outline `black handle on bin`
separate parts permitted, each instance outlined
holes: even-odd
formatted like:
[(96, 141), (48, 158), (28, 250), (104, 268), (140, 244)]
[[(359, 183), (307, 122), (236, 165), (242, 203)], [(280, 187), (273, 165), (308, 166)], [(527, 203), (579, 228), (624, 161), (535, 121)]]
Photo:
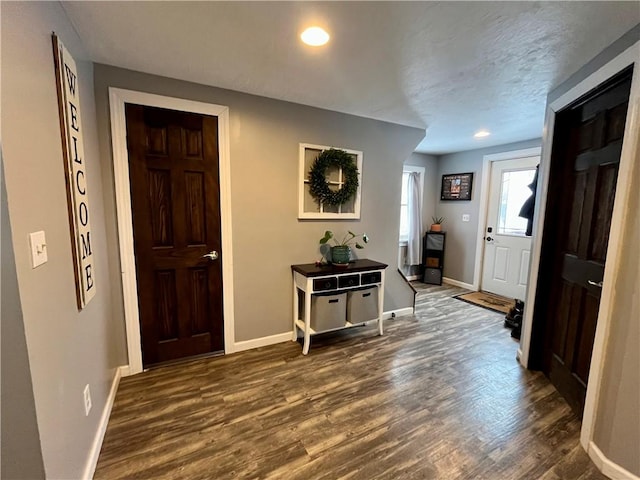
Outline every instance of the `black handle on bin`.
[(332, 299), (327, 303), (338, 303), (339, 301), (339, 299)]

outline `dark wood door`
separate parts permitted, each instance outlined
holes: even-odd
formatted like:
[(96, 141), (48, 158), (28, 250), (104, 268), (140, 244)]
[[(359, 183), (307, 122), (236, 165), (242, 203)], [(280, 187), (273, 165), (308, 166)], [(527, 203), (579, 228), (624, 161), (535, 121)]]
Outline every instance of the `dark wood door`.
[(541, 289), (544, 297), (537, 296), (536, 310), (543, 310), (545, 324), (542, 358), (542, 369), (578, 415), (582, 416), (597, 320), (621, 150), (631, 82), (630, 73), (620, 76), (557, 115), (552, 158), (547, 210), (550, 214), (545, 225), (543, 245), (543, 262), (547, 263), (541, 271), (538, 283), (546, 283), (546, 288)]
[[(223, 328), (219, 186), (217, 117), (126, 104), (126, 113), (134, 239), (143, 360), (144, 366), (223, 350)], [(204, 255), (215, 251), (219, 256), (215, 260)]]

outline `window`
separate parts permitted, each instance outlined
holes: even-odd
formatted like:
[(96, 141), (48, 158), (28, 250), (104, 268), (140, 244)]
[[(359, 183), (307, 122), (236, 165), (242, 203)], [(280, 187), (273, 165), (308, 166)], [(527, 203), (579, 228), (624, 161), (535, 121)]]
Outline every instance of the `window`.
[(506, 235), (525, 236), (527, 225), (527, 220), (519, 216), (520, 210), (527, 199), (531, 196), (532, 192), (529, 186), (533, 180), (535, 173), (535, 169), (531, 169), (514, 171), (504, 171), (502, 175), (500, 201), (498, 216), (498, 226), (497, 233)]
[(408, 184), (409, 174), (412, 172), (418, 172), (420, 175), (420, 191), (421, 205), (423, 197), (424, 173), (425, 171), (424, 167), (404, 166), (403, 170), (402, 181), (401, 206), (400, 215), (400, 224), (399, 239), (400, 243), (406, 243), (408, 240), (409, 225), (408, 212)]

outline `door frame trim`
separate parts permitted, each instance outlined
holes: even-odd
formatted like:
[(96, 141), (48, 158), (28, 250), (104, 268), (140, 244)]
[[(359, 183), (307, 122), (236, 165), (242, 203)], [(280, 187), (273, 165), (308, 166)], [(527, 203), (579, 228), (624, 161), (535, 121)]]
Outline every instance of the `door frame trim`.
[(120, 260), (128, 358), (128, 374), (132, 375), (143, 371), (136, 274), (130, 189), (129, 164), (126, 135), (125, 103), (129, 103), (214, 116), (218, 117), (218, 130), (220, 193), (222, 256), (224, 343), (225, 354), (233, 353), (235, 344), (234, 315), (232, 234), (231, 209), (230, 149), (229, 136), (229, 107), (124, 89), (109, 87), (109, 102), (118, 233)]
[(484, 249), (485, 248), (484, 235), (488, 213), (489, 199), (490, 194), (489, 190), (492, 164), (493, 162), (523, 158), (535, 156), (541, 156), (541, 147), (532, 147), (532, 148), (509, 151), (486, 155), (483, 156), (482, 174), (480, 192), (480, 200), (475, 260), (473, 282), (473, 290), (478, 291), (480, 287), (482, 274)]
[(556, 113), (569, 105), (582, 96), (631, 65), (635, 65), (633, 74), (613, 210), (610, 231), (603, 283), (585, 402), (580, 439), (581, 444), (588, 453), (596, 420), (596, 411), (603, 380), (605, 354), (612, 318), (614, 287), (617, 272), (621, 261), (622, 235), (628, 217), (625, 213), (625, 207), (631, 195), (631, 176), (634, 159), (640, 149), (640, 60), (637, 53), (640, 48), (640, 42), (636, 42), (551, 103), (547, 105), (543, 138), (536, 206), (534, 217), (532, 255), (527, 292), (527, 299), (523, 319), (523, 328), (518, 356), (521, 364), (527, 368), (530, 352), (533, 315), (542, 242), (542, 236), (537, 233), (543, 232), (548, 191), (552, 145)]

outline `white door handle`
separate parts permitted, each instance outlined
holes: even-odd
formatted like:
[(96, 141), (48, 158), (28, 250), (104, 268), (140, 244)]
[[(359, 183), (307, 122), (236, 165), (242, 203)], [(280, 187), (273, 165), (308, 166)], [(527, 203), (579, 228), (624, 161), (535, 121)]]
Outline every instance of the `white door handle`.
[(219, 255), (217, 251), (213, 250), (212, 251), (208, 253), (203, 255), (202, 258), (208, 258), (213, 261), (213, 260), (217, 260)]
[(603, 282), (601, 281), (597, 282), (590, 280), (588, 280), (588, 284), (595, 287), (602, 288), (603, 286)]

